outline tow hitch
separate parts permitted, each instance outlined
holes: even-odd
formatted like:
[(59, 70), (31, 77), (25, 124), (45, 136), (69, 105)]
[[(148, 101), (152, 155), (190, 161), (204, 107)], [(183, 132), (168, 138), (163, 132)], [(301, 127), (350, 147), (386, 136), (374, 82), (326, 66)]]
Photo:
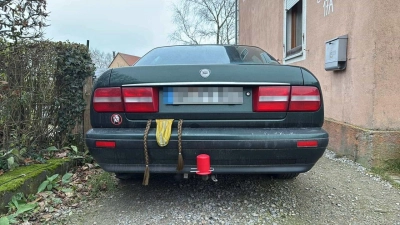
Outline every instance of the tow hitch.
[[(206, 154), (201, 154), (197, 156), (197, 168), (191, 168), (191, 171), (189, 171), (195, 173), (203, 178), (202, 179), (202, 180), (207, 181), (209, 178), (212, 171), (214, 171), (214, 168), (210, 167), (210, 156)], [(213, 182), (217, 182), (218, 180), (217, 181), (216, 175), (211, 175), (211, 179)]]

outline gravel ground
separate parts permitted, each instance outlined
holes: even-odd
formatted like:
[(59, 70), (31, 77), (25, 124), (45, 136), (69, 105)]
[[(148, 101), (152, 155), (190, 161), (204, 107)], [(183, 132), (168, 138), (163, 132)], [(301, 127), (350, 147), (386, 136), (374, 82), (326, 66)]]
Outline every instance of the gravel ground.
[(63, 223), (70, 224), (204, 224), (353, 224), (400, 224), (400, 190), (393, 187), (388, 183), (373, 175), (369, 174), (367, 169), (344, 158), (335, 158), (334, 153), (327, 151), (312, 170), (292, 180), (274, 180), (268, 176), (258, 175), (219, 175), (216, 183), (199, 179), (178, 180), (172, 175), (151, 175), (149, 186), (145, 187), (141, 185), (141, 180), (135, 180), (120, 182), (117, 191), (107, 193), (107, 197), (82, 203), (81, 207), (65, 214), (69, 215)]

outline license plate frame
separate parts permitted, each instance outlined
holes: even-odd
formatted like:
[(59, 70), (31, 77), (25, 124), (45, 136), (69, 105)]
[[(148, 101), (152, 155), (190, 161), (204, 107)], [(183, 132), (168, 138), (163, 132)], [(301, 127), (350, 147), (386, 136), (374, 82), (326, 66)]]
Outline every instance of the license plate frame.
[(164, 104), (169, 105), (236, 105), (243, 104), (243, 87), (163, 87), (163, 100)]

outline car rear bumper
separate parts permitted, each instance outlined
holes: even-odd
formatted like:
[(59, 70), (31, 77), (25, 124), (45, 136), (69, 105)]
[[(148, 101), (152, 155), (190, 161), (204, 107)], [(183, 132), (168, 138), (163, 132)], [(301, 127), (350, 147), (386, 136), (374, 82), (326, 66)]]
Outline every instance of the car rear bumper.
[[(296, 129), (280, 128), (273, 129), (261, 128), (184, 128), (182, 135), (182, 153), (185, 165), (183, 170), (178, 173), (186, 173), (196, 170), (196, 157), (200, 154), (209, 154), (213, 173), (298, 173), (305, 172), (311, 169), (324, 152), (328, 143), (328, 134), (321, 128), (300, 128)], [(86, 143), (92, 155), (103, 169), (110, 172), (123, 173), (136, 173), (143, 172), (145, 168), (143, 137), (144, 128), (95, 128), (88, 131), (86, 135)], [(155, 128), (151, 128), (147, 139), (151, 173), (175, 173), (178, 159), (178, 145), (177, 128), (172, 129), (172, 134), (168, 145), (164, 147), (158, 147), (155, 136)], [(297, 147), (297, 142), (303, 140), (316, 140), (318, 143), (317, 147)], [(115, 141), (115, 148), (96, 148), (96, 141)]]

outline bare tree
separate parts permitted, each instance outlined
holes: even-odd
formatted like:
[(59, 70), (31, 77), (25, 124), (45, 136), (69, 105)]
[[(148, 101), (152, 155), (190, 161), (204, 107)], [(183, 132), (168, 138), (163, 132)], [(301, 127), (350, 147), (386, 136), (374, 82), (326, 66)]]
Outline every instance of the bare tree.
[(0, 37), (16, 42), (21, 39), (35, 39), (43, 37), (43, 32), (42, 28), (48, 26), (46, 22), (46, 18), (49, 14), (46, 10), (46, 0), (0, 0)]
[(90, 49), (90, 55), (94, 64), (95, 64), (96, 69), (99, 69), (108, 68), (113, 59), (112, 54), (103, 52), (97, 49)]
[(181, 0), (179, 4), (173, 4), (173, 21), (177, 28), (170, 36), (171, 41), (186, 44), (199, 44), (207, 42), (218, 44), (229, 44), (233, 42), (235, 38), (235, 0)]

